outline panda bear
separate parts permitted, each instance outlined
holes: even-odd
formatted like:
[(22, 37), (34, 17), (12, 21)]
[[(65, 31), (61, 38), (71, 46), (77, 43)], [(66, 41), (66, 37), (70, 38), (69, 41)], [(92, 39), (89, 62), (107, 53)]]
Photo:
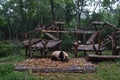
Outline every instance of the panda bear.
[(56, 60), (64, 61), (68, 61), (69, 59), (69, 58), (68, 54), (64, 51), (54, 51), (51, 56), (51, 60), (57, 61)]

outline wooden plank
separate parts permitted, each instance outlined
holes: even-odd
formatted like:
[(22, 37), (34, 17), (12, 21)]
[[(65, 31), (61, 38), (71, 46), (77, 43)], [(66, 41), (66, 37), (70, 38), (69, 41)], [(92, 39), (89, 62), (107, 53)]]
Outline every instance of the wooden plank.
[(85, 66), (75, 66), (65, 67), (59, 68), (61, 67), (45, 67), (41, 68), (37, 67), (31, 67), (21, 66), (17, 66), (16, 65), (15, 70), (20, 71), (27, 71), (31, 70), (33, 72), (44, 72), (48, 73), (51, 72), (56, 73), (57, 72), (58, 73), (65, 72), (69, 73), (67, 72), (71, 73), (70, 72), (74, 73), (87, 72), (95, 72), (95, 67), (92, 65), (87, 65)]
[(62, 25), (66, 23), (64, 22), (54, 21), (54, 24), (58, 25)]
[(90, 37), (86, 43), (87, 44), (91, 44), (94, 40), (98, 33), (97, 31), (93, 33), (91, 37)]
[(117, 59), (120, 59), (120, 56), (110, 55), (91, 55), (89, 54), (86, 58), (86, 60), (91, 61), (97, 62), (98, 61), (105, 61)]
[(65, 30), (67, 31), (63, 30), (65, 31), (60, 30), (62, 31), (58, 30), (60, 31), (54, 30), (42, 30), (42, 32), (47, 33), (45, 32), (50, 33), (58, 33), (56, 32), (61, 33), (72, 33), (85, 34), (90, 34), (91, 32), (91, 34), (95, 32), (97, 31), (85, 31), (81, 30), (73, 31), (69, 31)]
[(54, 40), (60, 40), (58, 38), (49, 33), (45, 33), (47, 36)]
[(101, 22), (95, 21), (91, 23), (94, 25), (104, 25), (105, 23), (106, 22)]

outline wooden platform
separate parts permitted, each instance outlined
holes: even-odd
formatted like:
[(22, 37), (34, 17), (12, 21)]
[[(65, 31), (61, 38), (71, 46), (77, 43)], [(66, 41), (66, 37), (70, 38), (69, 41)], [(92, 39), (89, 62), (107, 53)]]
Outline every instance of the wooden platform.
[[(29, 40), (23, 41), (24, 46), (30, 46), (31, 44), (31, 48), (34, 49), (42, 49), (43, 47), (42, 40), (38, 39), (33, 39)], [(63, 41), (61, 40), (47, 40), (48, 42), (46, 47), (49, 48), (51, 48), (61, 43)]]
[[(48, 42), (46, 48), (50, 48), (54, 47), (62, 42), (61, 40), (47, 40)], [(43, 47), (43, 46), (42, 42), (38, 42), (38, 43), (32, 45), (31, 48), (34, 49), (42, 49)]]
[(25, 46), (29, 46), (30, 45), (35, 44), (41, 41), (41, 39), (36, 38), (32, 38), (34, 39), (31, 39), (23, 41), (23, 45)]
[(51, 72), (54, 73), (58, 72), (56, 73), (66, 72), (64, 73), (68, 72), (66, 73), (70, 72), (74, 73), (87, 72), (95, 72), (95, 66), (92, 64), (85, 61), (85, 60), (81, 58), (69, 59), (71, 60), (67, 62), (55, 61), (51, 61), (51, 59), (47, 59), (43, 58), (44, 59), (28, 59), (22, 62), (16, 63), (15, 68), (15, 70), (20, 71), (28, 71), (37, 72), (38, 74), (38, 72), (42, 73), (40, 72), (44, 73), (43, 72), (47, 73)]

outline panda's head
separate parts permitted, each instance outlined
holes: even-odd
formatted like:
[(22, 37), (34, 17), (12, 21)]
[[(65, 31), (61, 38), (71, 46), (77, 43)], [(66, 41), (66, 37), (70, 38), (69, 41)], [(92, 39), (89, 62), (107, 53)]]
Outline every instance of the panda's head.
[(54, 51), (52, 54), (52, 58), (50, 59), (54, 60), (67, 61), (65, 62), (69, 61), (69, 57), (67, 53), (63, 51)]
[(61, 61), (68, 61), (69, 59), (69, 57), (67, 53), (63, 51), (60, 51), (59, 57)]

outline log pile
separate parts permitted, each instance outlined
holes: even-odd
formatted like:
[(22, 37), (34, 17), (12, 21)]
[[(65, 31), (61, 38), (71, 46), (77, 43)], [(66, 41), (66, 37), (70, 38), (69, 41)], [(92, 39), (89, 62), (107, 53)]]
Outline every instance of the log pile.
[(79, 58), (71, 59), (67, 62), (55, 61), (50, 60), (52, 59), (48, 59), (42, 58), (44, 59), (28, 59), (22, 62), (18, 63), (16, 63), (15, 68), (15, 70), (22, 71), (27, 71), (31, 70), (33, 72), (94, 72), (95, 70), (95, 66), (93, 64), (89, 63), (83, 59)]

